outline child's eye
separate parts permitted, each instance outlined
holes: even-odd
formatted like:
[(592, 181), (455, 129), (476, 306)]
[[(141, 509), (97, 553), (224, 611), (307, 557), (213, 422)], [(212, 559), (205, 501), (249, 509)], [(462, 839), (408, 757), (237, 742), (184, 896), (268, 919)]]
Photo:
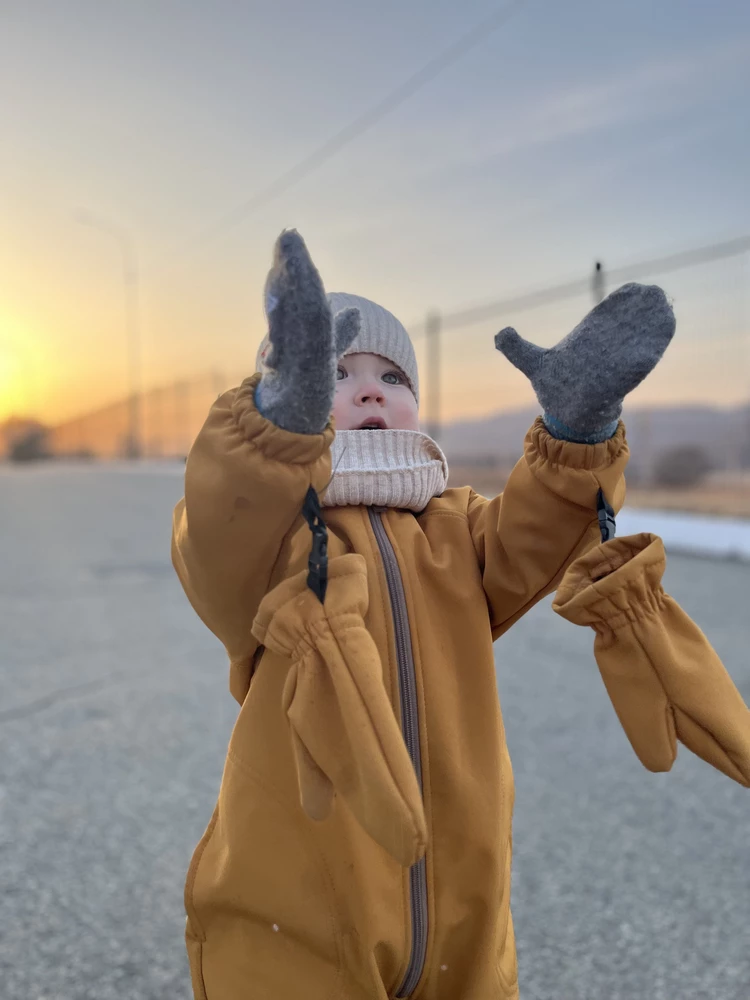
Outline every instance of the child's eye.
[(343, 379), (347, 377), (347, 372), (340, 364), (337, 368), (336, 377), (337, 381)]
[(392, 385), (398, 385), (403, 384), (403, 376), (399, 373), (394, 371), (390, 371), (383, 374), (381, 379)]

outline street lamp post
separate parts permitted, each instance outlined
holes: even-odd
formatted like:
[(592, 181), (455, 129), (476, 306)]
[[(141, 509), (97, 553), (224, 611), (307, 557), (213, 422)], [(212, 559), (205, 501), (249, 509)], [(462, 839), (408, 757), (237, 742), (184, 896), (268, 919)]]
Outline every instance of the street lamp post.
[(592, 275), (592, 293), (595, 305), (601, 302), (605, 296), (606, 292), (606, 281), (602, 262), (598, 261), (595, 264), (594, 271)]
[(142, 418), (141, 354), (139, 312), (139, 274), (137, 257), (134, 244), (129, 232), (118, 224), (87, 212), (82, 212), (77, 215), (80, 222), (110, 235), (117, 243), (121, 254), (124, 296), (125, 329), (128, 347), (128, 386), (129, 390), (128, 407), (129, 414), (126, 452), (127, 458), (136, 459), (142, 457), (143, 451), (141, 422)]
[(428, 376), (427, 413), (427, 434), (437, 441), (440, 435), (442, 418), (441, 407), (441, 377), (440, 373), (441, 363), (441, 314), (434, 310), (427, 314), (425, 329), (427, 340), (427, 372)]

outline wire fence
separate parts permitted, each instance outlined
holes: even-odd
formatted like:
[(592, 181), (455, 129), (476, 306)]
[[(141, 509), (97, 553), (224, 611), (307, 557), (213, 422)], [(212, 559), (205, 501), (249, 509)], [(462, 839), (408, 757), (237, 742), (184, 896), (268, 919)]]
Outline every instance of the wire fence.
[(134, 450), (131, 427), (132, 405), (128, 397), (110, 405), (61, 424), (51, 429), (48, 439), (49, 449), (55, 456), (110, 459), (132, 457), (134, 451), (142, 458), (184, 458), (204, 420), (211, 405), (220, 393), (228, 387), (226, 378), (217, 370), (148, 390), (140, 397), (138, 439)]

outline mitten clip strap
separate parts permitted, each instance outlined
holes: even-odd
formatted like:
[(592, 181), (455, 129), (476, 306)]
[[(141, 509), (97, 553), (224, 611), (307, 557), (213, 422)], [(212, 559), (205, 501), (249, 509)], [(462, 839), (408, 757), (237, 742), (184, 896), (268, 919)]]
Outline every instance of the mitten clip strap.
[(616, 523), (614, 510), (608, 502), (604, 494), (603, 489), (600, 488), (597, 497), (597, 511), (602, 543), (606, 542), (614, 538), (616, 533)]
[(307, 584), (323, 605), (325, 600), (328, 578), (327, 528), (322, 517), (318, 494), (312, 486), (308, 489), (305, 499), (302, 512), (312, 533), (312, 545), (308, 565)]

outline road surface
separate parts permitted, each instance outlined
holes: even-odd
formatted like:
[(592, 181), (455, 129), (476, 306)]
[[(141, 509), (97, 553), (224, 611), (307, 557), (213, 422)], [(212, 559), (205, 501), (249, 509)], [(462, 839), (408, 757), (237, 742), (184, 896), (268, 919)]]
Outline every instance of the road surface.
[[(65, 467), (0, 469), (0, 993), (7, 1000), (188, 1000), (190, 993), (183, 943), (182, 885), (190, 854), (211, 814), (236, 705), (229, 696), (223, 651), (189, 608), (169, 564), (170, 510), (182, 491), (178, 468)], [(522, 1000), (748, 1000), (750, 996), (750, 794), (683, 750), (671, 774), (652, 776), (639, 765), (616, 721), (592, 657), (592, 635), (557, 618), (544, 602), (497, 644), (499, 685), (516, 777), (515, 856), (512, 897), (518, 943)], [(668, 570), (667, 587), (707, 631), (746, 699), (750, 699), (750, 565), (674, 556)]]

